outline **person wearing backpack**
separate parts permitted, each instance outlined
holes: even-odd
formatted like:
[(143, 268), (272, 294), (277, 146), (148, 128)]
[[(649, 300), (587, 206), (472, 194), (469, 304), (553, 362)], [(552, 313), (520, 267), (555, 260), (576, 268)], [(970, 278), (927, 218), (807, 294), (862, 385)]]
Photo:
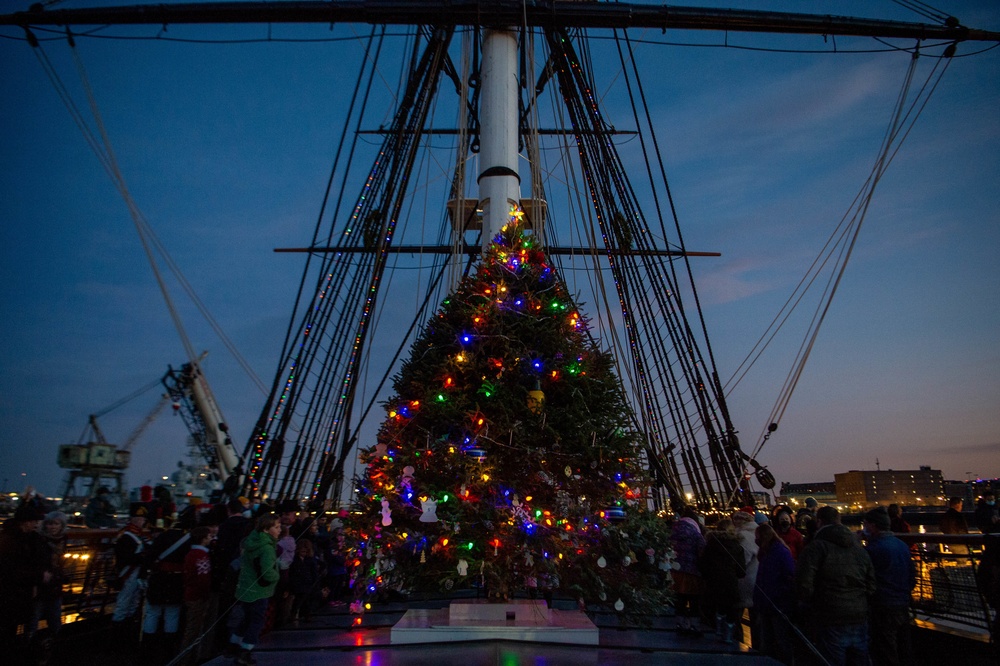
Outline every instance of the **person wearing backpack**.
[(244, 540), (241, 547), (240, 570), (235, 596), (236, 604), (228, 626), (232, 631), (229, 650), (241, 666), (257, 664), (251, 653), (258, 640), (265, 622), (268, 605), (279, 579), (279, 573), (276, 548), (277, 539), (281, 532), (281, 526), (276, 515), (270, 514), (258, 518), (254, 529)]

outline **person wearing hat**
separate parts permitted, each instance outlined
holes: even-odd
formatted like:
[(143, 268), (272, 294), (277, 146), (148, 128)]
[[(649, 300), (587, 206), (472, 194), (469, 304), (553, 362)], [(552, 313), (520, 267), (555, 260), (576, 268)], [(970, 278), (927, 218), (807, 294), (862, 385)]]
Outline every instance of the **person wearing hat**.
[(44, 516), (41, 533), (46, 547), (47, 569), (51, 574), (48, 581), (39, 586), (35, 607), (35, 614), (32, 627), (32, 634), (41, 620), (45, 619), (47, 629), (46, 643), (55, 638), (61, 624), (63, 588), (66, 579), (64, 566), (67, 538), (66, 532), (68, 523), (68, 515), (59, 511), (52, 511)]
[(107, 487), (101, 486), (96, 493), (89, 501), (84, 511), (84, 523), (89, 528), (109, 528), (115, 526), (115, 510), (110, 498), (110, 492)]
[(148, 508), (144, 502), (131, 503), (129, 522), (119, 534), (114, 546), (117, 579), (121, 586), (117, 597), (112, 621), (113, 625), (122, 636), (126, 636), (125, 623), (136, 615), (139, 609), (144, 585), (144, 571), (145, 551), (147, 544), (144, 531), (147, 522)]
[[(44, 517), (44, 511), (31, 502), (21, 504), (10, 519), (5, 522), (0, 533), (0, 653), (8, 663), (20, 663), (17, 659), (27, 659), (27, 647), (26, 642), (34, 616), (34, 603), (38, 587), (51, 580), (51, 574), (47, 569), (46, 549), (43, 538), (38, 530), (39, 524)], [(18, 638), (18, 626), (24, 624), (26, 631)]]
[(871, 597), (870, 628), (870, 655), (874, 666), (907, 664), (914, 663), (909, 634), (910, 615), (909, 608), (911, 593), (916, 583), (916, 572), (909, 547), (890, 531), (891, 519), (885, 507), (876, 507), (865, 514), (863, 523), (867, 551), (874, 567), (876, 583), (875, 594)]

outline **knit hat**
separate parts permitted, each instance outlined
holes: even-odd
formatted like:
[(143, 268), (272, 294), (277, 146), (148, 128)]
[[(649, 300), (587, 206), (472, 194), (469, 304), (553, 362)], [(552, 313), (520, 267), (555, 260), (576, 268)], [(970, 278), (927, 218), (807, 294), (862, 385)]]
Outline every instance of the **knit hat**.
[(64, 513), (60, 511), (54, 511), (47, 513), (44, 517), (44, 523), (52, 523), (59, 522), (64, 528), (68, 523), (68, 516)]
[(746, 523), (751, 521), (754, 517), (749, 513), (745, 512), (744, 510), (740, 510), (733, 513), (730, 517), (734, 524), (738, 526)]
[(754, 516), (754, 522), (758, 525), (770, 522), (767, 514), (761, 511), (757, 511)]

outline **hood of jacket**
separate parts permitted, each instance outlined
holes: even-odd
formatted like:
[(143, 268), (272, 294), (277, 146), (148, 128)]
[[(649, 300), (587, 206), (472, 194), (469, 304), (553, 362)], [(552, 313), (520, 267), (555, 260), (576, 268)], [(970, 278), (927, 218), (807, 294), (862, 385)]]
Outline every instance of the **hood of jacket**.
[(815, 535), (815, 539), (828, 542), (839, 547), (848, 548), (857, 545), (857, 541), (852, 531), (845, 526), (837, 524), (823, 526)]
[(266, 549), (270, 549), (273, 553), (277, 543), (274, 537), (266, 532), (259, 531), (255, 529), (245, 538), (242, 545), (244, 554), (251, 558), (257, 556)]

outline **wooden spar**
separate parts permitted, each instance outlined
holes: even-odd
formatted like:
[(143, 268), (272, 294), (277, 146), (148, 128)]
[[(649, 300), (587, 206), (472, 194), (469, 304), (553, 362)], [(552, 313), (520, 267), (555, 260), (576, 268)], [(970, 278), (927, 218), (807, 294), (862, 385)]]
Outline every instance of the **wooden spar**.
[(491, 27), (512, 26), (582, 28), (658, 28), (664, 30), (693, 30), (858, 36), (956, 41), (1000, 41), (1000, 32), (973, 29), (962, 26), (957, 19), (949, 18), (942, 25), (813, 14), (584, 1), (540, 0), (529, 4), (510, 0), (337, 0), (328, 2), (307, 0), (287, 2), (227, 2), (149, 5), (49, 10), (37, 5), (30, 10), (0, 16), (0, 25), (34, 26), (51, 25), (138, 25), (266, 23), (366, 23), (380, 25), (467, 25)]

